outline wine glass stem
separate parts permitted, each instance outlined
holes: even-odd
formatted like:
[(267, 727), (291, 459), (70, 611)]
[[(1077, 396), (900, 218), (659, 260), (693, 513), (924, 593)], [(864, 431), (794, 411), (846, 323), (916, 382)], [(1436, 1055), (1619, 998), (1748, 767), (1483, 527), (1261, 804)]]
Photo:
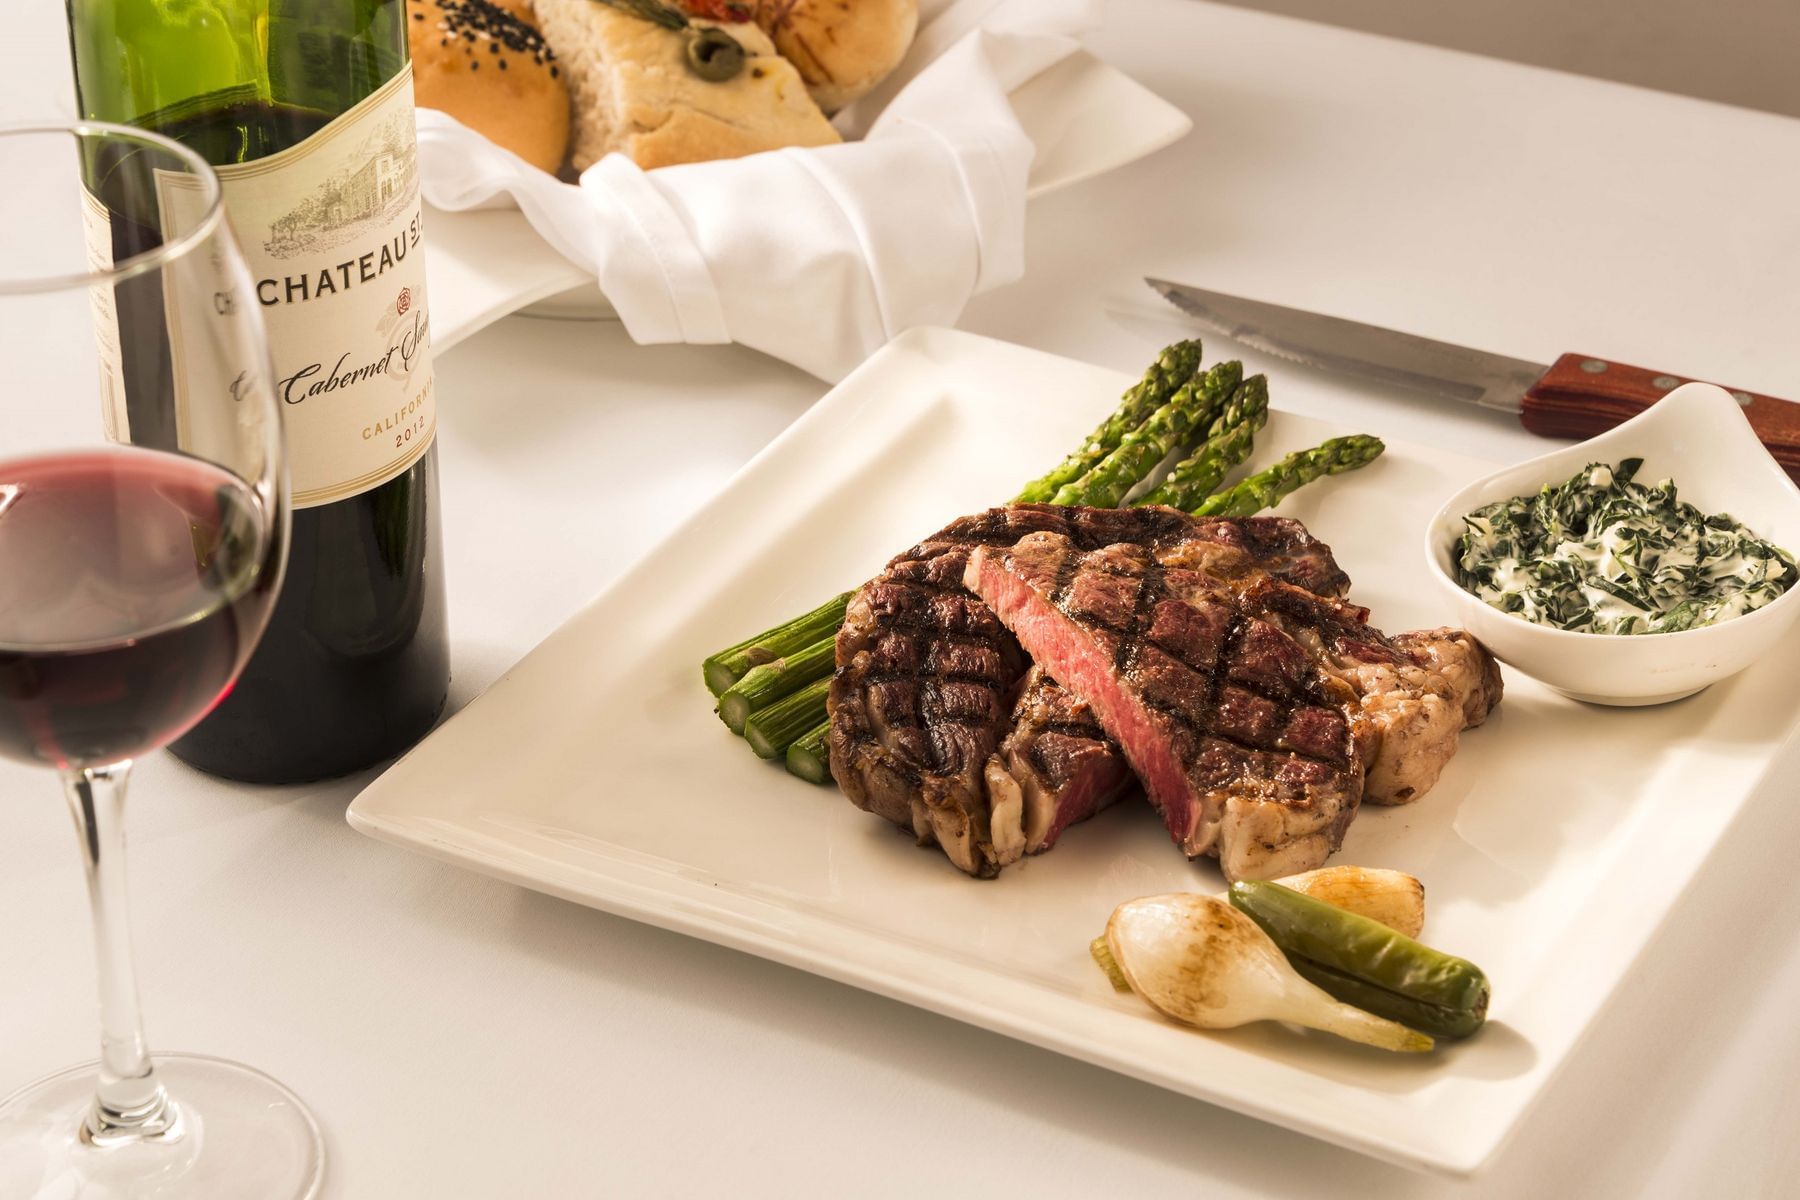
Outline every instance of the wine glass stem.
[(64, 770), (63, 781), (82, 849), (95, 933), (101, 1031), (101, 1052), (96, 1097), (84, 1121), (82, 1140), (101, 1146), (149, 1140), (171, 1140), (180, 1136), (179, 1112), (158, 1081), (145, 1043), (131, 950), (127, 905), (123, 823), (124, 805), (130, 765), (129, 761), (108, 766)]

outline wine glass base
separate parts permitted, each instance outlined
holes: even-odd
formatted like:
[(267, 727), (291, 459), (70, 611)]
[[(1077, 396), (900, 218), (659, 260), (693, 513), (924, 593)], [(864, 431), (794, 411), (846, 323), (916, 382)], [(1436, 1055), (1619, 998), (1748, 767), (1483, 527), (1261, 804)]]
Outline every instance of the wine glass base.
[(182, 1134), (176, 1139), (97, 1147), (81, 1138), (83, 1121), (93, 1101), (98, 1065), (91, 1062), (39, 1080), (0, 1101), (0, 1196), (74, 1200), (122, 1200), (153, 1197), (254, 1198), (261, 1200), (310, 1200), (320, 1192), (325, 1154), (319, 1128), (301, 1101), (283, 1085), (263, 1073), (223, 1059), (191, 1054), (152, 1055), (158, 1078), (181, 1111)]

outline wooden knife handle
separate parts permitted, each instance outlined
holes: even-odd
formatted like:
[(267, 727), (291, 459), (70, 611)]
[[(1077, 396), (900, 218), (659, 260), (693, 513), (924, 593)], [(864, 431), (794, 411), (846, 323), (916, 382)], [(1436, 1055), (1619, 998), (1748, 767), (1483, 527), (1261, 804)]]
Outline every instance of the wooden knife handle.
[[(1524, 393), (1521, 420), (1527, 431), (1544, 436), (1588, 438), (1634, 417), (1678, 385), (1693, 381), (1687, 377), (1658, 372), (1588, 355), (1564, 354)], [(1775, 459), (1800, 482), (1800, 404), (1738, 389), (1728, 388), (1743, 406), (1753, 428)]]

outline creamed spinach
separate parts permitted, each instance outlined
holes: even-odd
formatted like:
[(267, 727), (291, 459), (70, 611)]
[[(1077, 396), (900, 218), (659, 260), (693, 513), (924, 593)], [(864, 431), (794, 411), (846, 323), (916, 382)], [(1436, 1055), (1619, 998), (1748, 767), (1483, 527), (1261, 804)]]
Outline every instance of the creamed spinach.
[(1679, 498), (1669, 479), (1650, 487), (1633, 480), (1643, 460), (1631, 458), (1612, 466), (1594, 463), (1561, 484), (1547, 485), (1537, 494), (1490, 504), (1463, 518), (1466, 529), (1456, 546), (1456, 577), (1461, 586), (1491, 606), (1534, 622), (1576, 631), (1609, 634), (1668, 633), (1716, 623), (1767, 605), (1800, 578), (1792, 554), (1752, 534), (1727, 514), (1708, 515)]

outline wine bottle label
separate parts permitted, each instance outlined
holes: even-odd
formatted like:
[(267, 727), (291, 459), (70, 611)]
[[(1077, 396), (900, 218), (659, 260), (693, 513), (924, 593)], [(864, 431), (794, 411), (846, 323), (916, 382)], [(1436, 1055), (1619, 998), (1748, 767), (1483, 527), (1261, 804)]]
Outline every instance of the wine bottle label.
[[(436, 431), (411, 67), (299, 144), (256, 161), (217, 167), (230, 220), (237, 234), (268, 331), (277, 400), (283, 414), (294, 507), (331, 504), (378, 486), (408, 469), (431, 446)], [(177, 430), (187, 429), (187, 398), (195, 386), (228, 387), (238, 371), (203, 365), (204, 345), (184, 338), (170, 302)], [(191, 174), (158, 170), (156, 179), (165, 227), (174, 217), (190, 228), (203, 209), (203, 189)]]
[[(106, 284), (94, 284), (89, 287), (90, 312), (101, 374), (100, 384), (103, 426), (108, 439), (117, 442), (129, 441), (126, 399), (119, 373), (122, 355), (118, 316), (112, 287)], [(110, 210), (84, 186), (81, 191), (82, 217), (89, 268), (97, 274), (107, 272), (114, 264)]]

